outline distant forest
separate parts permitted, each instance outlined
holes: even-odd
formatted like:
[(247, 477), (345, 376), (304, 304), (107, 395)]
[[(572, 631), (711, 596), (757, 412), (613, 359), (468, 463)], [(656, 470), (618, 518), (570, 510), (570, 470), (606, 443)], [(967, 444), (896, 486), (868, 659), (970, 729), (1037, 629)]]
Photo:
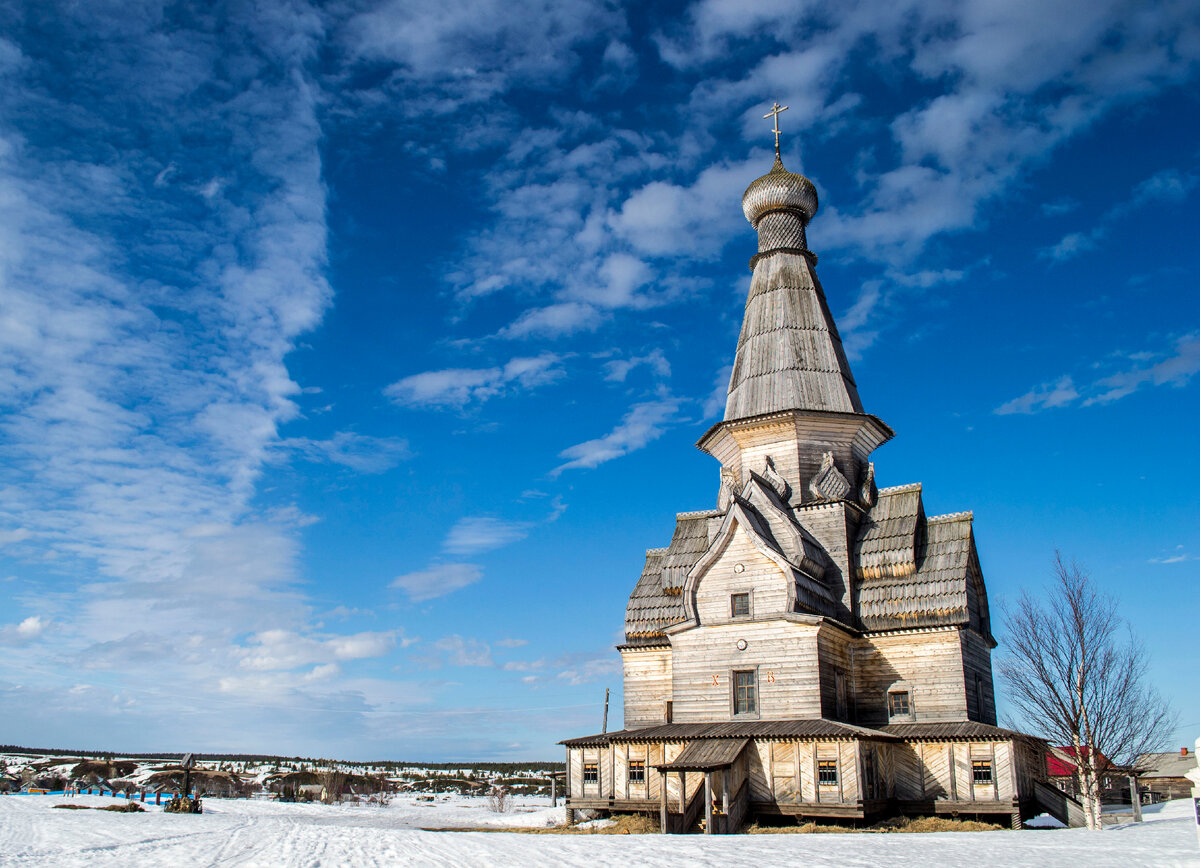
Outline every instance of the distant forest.
[[(415, 762), (385, 760), (356, 762), (329, 758), (295, 757), (267, 755), (211, 753), (193, 753), (197, 761), (240, 762), (263, 764), (285, 763), (290, 764), (303, 763), (318, 766), (336, 763), (344, 765), (363, 766), (395, 770), (414, 768), (446, 770), (461, 769), (474, 769), (508, 773), (565, 769), (564, 762), (485, 762), (465, 761), (455, 762)], [(131, 759), (165, 761), (178, 760), (184, 755), (180, 752), (168, 753), (123, 753), (119, 751), (35, 748), (12, 745), (0, 745), (0, 753), (71, 757), (118, 757)]]

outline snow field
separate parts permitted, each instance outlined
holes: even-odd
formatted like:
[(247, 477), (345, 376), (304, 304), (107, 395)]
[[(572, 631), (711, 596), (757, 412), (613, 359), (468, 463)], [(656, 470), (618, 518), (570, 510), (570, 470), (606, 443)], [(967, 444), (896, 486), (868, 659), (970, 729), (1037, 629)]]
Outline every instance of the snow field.
[(936, 866), (1114, 868), (1149, 866), (1200, 868), (1200, 852), (1188, 800), (1146, 808), (1147, 822), (1092, 832), (1081, 829), (920, 834), (854, 834), (719, 836), (622, 836), (420, 831), (420, 827), (543, 826), (561, 821), (562, 809), (549, 809), (547, 799), (517, 799), (514, 812), (496, 815), (487, 810), (484, 799), (436, 797), (432, 803), (401, 795), (387, 808), (291, 804), (262, 800), (206, 800), (203, 816), (168, 815), (149, 805), (146, 813), (120, 814), (91, 810), (55, 810), (52, 805), (68, 802), (98, 806), (125, 801), (101, 797), (0, 796), (0, 865), (91, 866), (187, 865), (192, 866), (454, 866), (579, 866), (583, 868), (629, 868), (633, 866), (751, 866), (802, 865), (806, 868), (932, 868)]

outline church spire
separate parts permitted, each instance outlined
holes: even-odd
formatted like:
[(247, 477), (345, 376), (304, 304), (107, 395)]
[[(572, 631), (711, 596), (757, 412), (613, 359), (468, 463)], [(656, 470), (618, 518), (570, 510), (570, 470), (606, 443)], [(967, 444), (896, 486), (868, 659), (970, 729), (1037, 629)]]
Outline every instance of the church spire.
[[(743, 196), (743, 212), (758, 234), (758, 251), (750, 263), (753, 275), (729, 388), (725, 417), (726, 422), (780, 411), (826, 411), (862, 414), (863, 410), (839, 335), (814, 269), (816, 258), (807, 248), (806, 227), (819, 208), (816, 189), (807, 177), (785, 170), (777, 146), (775, 162), (769, 172), (751, 183)], [(778, 144), (778, 114), (786, 108), (776, 103), (766, 117), (775, 117), (774, 130)]]

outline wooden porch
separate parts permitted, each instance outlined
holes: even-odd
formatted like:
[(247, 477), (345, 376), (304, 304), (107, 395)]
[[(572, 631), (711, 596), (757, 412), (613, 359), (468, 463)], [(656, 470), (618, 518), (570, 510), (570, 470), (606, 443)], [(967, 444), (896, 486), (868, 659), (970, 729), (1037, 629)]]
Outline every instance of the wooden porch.
[[(657, 766), (660, 776), (660, 825), (663, 833), (685, 834), (700, 831), (706, 834), (734, 834), (740, 831), (749, 810), (749, 781), (745, 752), (750, 739), (699, 739), (686, 747), (675, 760)], [(671, 773), (679, 774), (679, 800), (674, 811), (669, 803), (667, 777)], [(697, 786), (692, 796), (688, 797), (688, 772), (703, 775), (703, 786)]]

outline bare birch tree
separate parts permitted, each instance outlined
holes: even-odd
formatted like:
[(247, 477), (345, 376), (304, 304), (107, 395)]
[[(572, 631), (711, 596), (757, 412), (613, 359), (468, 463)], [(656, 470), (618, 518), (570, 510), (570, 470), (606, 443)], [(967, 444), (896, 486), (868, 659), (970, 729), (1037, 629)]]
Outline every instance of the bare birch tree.
[(1072, 747), (1087, 827), (1100, 829), (1100, 781), (1108, 761), (1129, 765), (1137, 755), (1159, 748), (1173, 732), (1176, 718), (1168, 700), (1161, 696), (1147, 680), (1148, 658), (1144, 648), (1119, 615), (1117, 600), (1096, 590), (1088, 574), (1073, 561), (1068, 563), (1057, 552), (1053, 567), (1055, 582), (1044, 599), (1024, 591), (1016, 604), (1004, 606), (1008, 652), (999, 664), (1008, 698), (1027, 726), (1049, 740)]

